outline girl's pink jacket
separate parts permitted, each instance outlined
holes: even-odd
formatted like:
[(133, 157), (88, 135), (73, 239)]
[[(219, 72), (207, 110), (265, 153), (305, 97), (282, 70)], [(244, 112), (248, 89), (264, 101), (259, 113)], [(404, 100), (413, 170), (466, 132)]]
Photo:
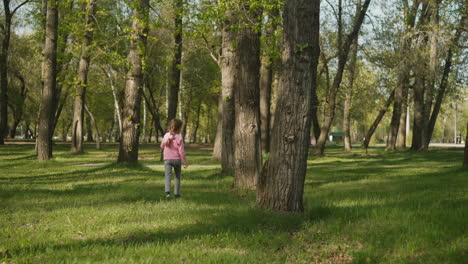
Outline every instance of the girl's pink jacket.
[[(184, 147), (184, 143), (182, 138), (179, 134), (175, 134), (173, 135), (169, 132), (164, 135), (164, 136), (160, 146), (164, 151), (163, 154), (163, 159), (166, 160), (182, 160), (183, 164), (187, 164), (187, 162)], [(166, 146), (166, 142), (171, 138), (171, 142), (169, 146)]]

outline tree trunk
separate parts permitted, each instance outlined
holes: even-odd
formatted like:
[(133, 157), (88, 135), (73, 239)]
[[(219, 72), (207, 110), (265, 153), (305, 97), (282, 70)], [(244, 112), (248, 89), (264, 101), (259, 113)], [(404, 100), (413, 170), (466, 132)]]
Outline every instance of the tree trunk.
[(235, 113), (234, 148), (234, 169), (235, 175), (234, 184), (237, 188), (254, 190), (261, 171), (262, 162), (261, 141), (260, 135), (261, 131), (260, 122), (260, 89), (259, 85), (260, 67), (260, 34), (248, 23), (257, 23), (260, 13), (258, 9), (251, 7), (247, 4), (244, 4), (245, 8), (250, 15), (250, 18), (242, 18), (240, 23), (249, 25), (238, 32), (236, 46), (236, 54), (238, 62), (236, 86), (234, 88)]
[(20, 123), (23, 117), (24, 105), (28, 91), (26, 88), (25, 80), (23, 76), (19, 73), (15, 73), (16, 76), (19, 80), (21, 84), (20, 85), (20, 97), (17, 102), (15, 106), (14, 106), (10, 104), (11, 110), (12, 110), (13, 122), (10, 129), (9, 134), (10, 138), (14, 138), (16, 134), (17, 127)]
[(86, 135), (87, 137), (86, 141), (89, 142), (94, 142), (92, 127), (90, 118), (89, 117), (89, 116), (85, 118), (86, 124), (86, 131), (87, 129)]
[(464, 160), (463, 165), (466, 167), (468, 167), (468, 123), (467, 121), (466, 132), (465, 142), (464, 155)]
[(90, 50), (93, 39), (94, 26), (95, 0), (89, 0), (87, 2), (85, 20), (85, 35), (80, 58), (78, 73), (78, 81), (75, 87), (74, 109), (73, 116), (72, 141), (71, 148), (71, 153), (79, 153), (83, 152), (83, 121), (86, 90), (88, 81), (88, 75), (90, 60)]
[(386, 112), (388, 108), (394, 99), (395, 91), (396, 90), (393, 90), (386, 102), (384, 107), (380, 110), (378, 115), (366, 134), (366, 135), (362, 144), (362, 148), (367, 149), (369, 145), (370, 140)]
[(405, 149), (406, 147), (406, 133), (407, 133), (406, 129), (406, 125), (408, 112), (408, 97), (409, 89), (408, 84), (405, 84), (403, 88), (402, 97), (402, 113), (400, 117), (400, 122), (399, 126), (397, 139), (396, 146), (397, 149)]
[[(450, 46), (445, 61), (444, 69), (442, 75), (438, 93), (436, 99), (427, 129), (426, 142), (424, 143), (428, 146), (432, 136), (437, 118), (444, 98), (448, 83), (448, 78), (450, 74), (451, 70), (453, 54), (453, 46)], [(455, 34), (452, 40), (451, 45), (457, 45), (466, 25), (468, 18), (468, 4), (465, 3), (460, 21)]]
[(97, 122), (93, 114), (89, 109), (87, 105), (85, 104), (84, 106), (87, 113), (93, 125), (95, 130), (94, 137), (94, 138), (96, 142), (96, 148), (97, 150), (101, 150), (101, 146), (99, 130), (98, 127)]
[(222, 143), (223, 135), (222, 137), (223, 127), (223, 108), (224, 102), (222, 94), (220, 94), (218, 98), (218, 102), (217, 121), (217, 126), (215, 138), (213, 151), (212, 158), (214, 160), (221, 160), (222, 154)]
[(138, 5), (133, 8), (131, 37), (130, 42), (130, 52), (128, 57), (129, 69), (127, 76), (125, 92), (125, 101), (123, 117), (123, 128), (122, 135), (120, 139), (120, 145), (117, 163), (134, 162), (138, 162), (138, 156), (139, 139), (140, 129), (140, 111), (141, 95), (143, 76), (143, 58), (145, 54), (146, 42), (148, 27), (148, 20), (149, 0), (138, 0)]
[(338, 58), (338, 68), (332, 85), (329, 92), (329, 102), (326, 110), (325, 119), (322, 125), (320, 134), (315, 149), (315, 155), (323, 155), (330, 128), (332, 124), (335, 115), (336, 99), (342, 80), (344, 69), (348, 58), (351, 45), (356, 39), (359, 33), (370, 3), (370, 0), (366, 0), (363, 5), (363, 8), (358, 10), (356, 14), (352, 32), (347, 36), (343, 45), (342, 40), (341, 26), (342, 22), (341, 17), (341, 5), (340, 3), (339, 21), (338, 46), (339, 53)]
[(235, 33), (230, 28), (231, 26), (236, 24), (237, 22), (236, 18), (231, 18), (230, 23), (225, 24), (222, 31), (222, 58), (221, 60), (222, 98), (223, 107), (222, 112), (223, 117), (222, 128), (222, 156), (221, 163), (223, 172), (229, 172), (233, 170), (234, 166), (234, 137), (235, 119), (234, 96), (234, 91), (235, 87), (238, 87), (237, 82), (239, 77), (236, 72), (239, 62), (240, 57), (236, 55), (235, 47), (236, 45), (236, 38)]
[(57, 8), (58, 2), (57, 0), (49, 0), (47, 8), (47, 17), (46, 36), (44, 48), (43, 69), (43, 83), (41, 105), (39, 113), (39, 122), (37, 145), (37, 152), (39, 161), (52, 159), (52, 132), (55, 112), (54, 105), (56, 85), (57, 70), (57, 49), (58, 27), (58, 12)]
[(201, 101), (200, 101), (197, 108), (196, 121), (195, 126), (193, 132), (192, 139), (192, 143), (194, 143), (198, 142), (197, 139), (197, 135), (199, 127), (200, 121), (201, 105), (202, 107)]
[(272, 75), (273, 75), (271, 58), (265, 55), (262, 59), (260, 73), (260, 102), (261, 124), (261, 134), (262, 148), (265, 153), (269, 153), (270, 143), (270, 127), (271, 113), (270, 109), (271, 101)]
[(171, 83), (168, 97), (169, 99), (168, 109), (167, 124), (168, 124), (170, 120), (176, 118), (180, 85), (181, 66), (182, 48), (182, 34), (183, 30), (182, 26), (183, 4), (183, 0), (174, 0), (173, 9), (174, 7), (174, 25), (175, 29), (174, 36), (174, 44), (175, 42), (174, 51), (174, 58), (172, 66), (172, 83)]
[(114, 105), (115, 113), (117, 116), (118, 126), (119, 130), (119, 134), (122, 134), (122, 124), (121, 109), (119, 105), (119, 101), (117, 95), (117, 90), (114, 83), (112, 76), (112, 70), (110, 66), (109, 65), (109, 69), (101, 68), (102, 70), (106, 75), (108, 77), (112, 92), (114, 101)]
[(311, 122), (311, 91), (316, 88), (313, 76), (317, 74), (317, 67), (320, 49), (319, 44), (319, 26), (320, 0), (307, 1), (287, 0), (284, 5), (283, 18), (282, 70), (278, 95), (277, 107), (275, 113), (275, 125), (272, 130), (270, 155), (264, 166), (261, 176), (257, 185), (257, 204), (264, 207), (282, 211), (297, 212), (303, 211), (303, 194), (309, 146)]
[(10, 2), (9, 0), (3, 0), (4, 10), (4, 17), (5, 21), (3, 27), (3, 35), (2, 46), (0, 56), (0, 145), (4, 145), (4, 136), (8, 133), (7, 129), (8, 123), (8, 99), (7, 95), (8, 83), (8, 54), (10, 43), (12, 14), (9, 6)]
[(415, 65), (415, 72), (416, 78), (413, 90), (414, 92), (414, 109), (413, 132), (411, 148), (410, 149), (414, 151), (418, 151), (422, 146), (422, 134), (424, 130), (424, 97), (425, 83), (425, 79), (422, 72), (423, 71), (422, 66), (418, 64), (419, 65)]

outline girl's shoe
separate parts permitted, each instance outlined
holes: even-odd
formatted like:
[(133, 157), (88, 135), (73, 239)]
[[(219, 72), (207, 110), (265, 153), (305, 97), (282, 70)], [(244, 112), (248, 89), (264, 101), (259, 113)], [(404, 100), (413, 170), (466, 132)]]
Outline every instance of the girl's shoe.
[(180, 198), (182, 196), (178, 195), (175, 195), (175, 198)]
[(170, 198), (170, 192), (166, 192), (165, 196), (166, 198)]

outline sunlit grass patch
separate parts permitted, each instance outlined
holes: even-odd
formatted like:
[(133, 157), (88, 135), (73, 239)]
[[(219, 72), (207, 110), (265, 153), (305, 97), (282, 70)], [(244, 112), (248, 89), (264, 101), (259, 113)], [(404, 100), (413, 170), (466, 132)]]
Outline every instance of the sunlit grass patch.
[[(0, 149), (0, 262), (13, 263), (348, 263), (466, 263), (468, 259), (468, 178), (465, 170), (458, 167), (463, 153), (436, 149), (426, 153), (415, 153), (404, 151), (386, 152), (381, 148), (368, 149), (376, 155), (363, 155), (362, 149), (347, 153), (336, 147), (332, 148), (322, 157), (310, 156), (304, 191), (305, 212), (301, 215), (290, 215), (256, 208), (254, 192), (233, 190), (233, 175), (220, 173), (219, 162), (211, 160), (211, 152), (205, 147), (187, 147), (188, 158), (192, 165), (217, 165), (209, 167), (193, 166), (182, 172), (182, 199), (164, 198), (164, 173), (157, 145), (146, 145), (141, 148), (142, 161), (136, 165), (116, 165), (117, 145), (105, 145), (101, 152), (86, 146), (85, 154), (69, 154), (69, 146), (57, 145), (52, 162), (37, 162), (32, 145), (8, 145)], [(81, 164), (103, 164), (98, 167), (75, 166)]]

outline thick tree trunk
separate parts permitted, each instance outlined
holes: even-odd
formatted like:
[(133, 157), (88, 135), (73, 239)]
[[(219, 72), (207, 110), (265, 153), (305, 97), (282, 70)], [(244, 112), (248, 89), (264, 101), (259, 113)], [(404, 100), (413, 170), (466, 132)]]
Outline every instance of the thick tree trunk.
[(172, 65), (172, 81), (170, 87), (168, 98), (168, 110), (167, 123), (172, 119), (176, 118), (178, 103), (179, 96), (181, 69), (182, 47), (182, 30), (183, 32), (182, 24), (183, 4), (183, 0), (174, 0), (174, 6), (173, 4), (174, 12), (174, 25), (175, 29), (174, 36), (174, 44), (175, 42), (174, 51), (174, 57)]
[(93, 31), (94, 33), (93, 25), (95, 10), (95, 0), (89, 0), (87, 2), (85, 20), (85, 35), (80, 58), (78, 73), (78, 81), (75, 87), (74, 109), (73, 116), (72, 141), (71, 148), (71, 153), (79, 153), (83, 152), (83, 125), (85, 98), (88, 79), (88, 73), (90, 61), (90, 50), (93, 39)]
[[(261, 171), (262, 164), (260, 114), (260, 89), (259, 85), (260, 65), (260, 34), (255, 32), (253, 25), (250, 25), (239, 31), (237, 36), (236, 53), (239, 62), (237, 70), (238, 79), (234, 88), (235, 114), (235, 127), (234, 136), (235, 140), (234, 155), (234, 169), (235, 175), (234, 184), (237, 188), (254, 190)], [(243, 24), (254, 23), (258, 22), (259, 13), (259, 9), (254, 9), (245, 4), (245, 9), (251, 14), (249, 18), (242, 18)]]
[(366, 134), (366, 135), (362, 144), (362, 148), (367, 149), (369, 145), (370, 140), (386, 112), (387, 112), (388, 108), (394, 99), (395, 91), (396, 90), (393, 90), (386, 102), (383, 108), (380, 110), (378, 115)]
[[(329, 92), (329, 99), (328, 106), (326, 110), (325, 118), (321, 128), (320, 136), (317, 141), (315, 149), (315, 155), (323, 155), (330, 128), (332, 124), (335, 114), (336, 102), (336, 98), (338, 94), (338, 91), (341, 85), (344, 69), (348, 58), (351, 45), (356, 39), (359, 33), (370, 3), (370, 0), (366, 0), (363, 5), (363, 8), (358, 10), (355, 16), (355, 20), (352, 32), (348, 35), (346, 37), (344, 44), (342, 44), (342, 34), (343, 33), (339, 32), (338, 50), (339, 48), (338, 63), (338, 69)], [(340, 17), (339, 22), (340, 26), (342, 22)], [(341, 15), (341, 9), (340, 12)]]
[(7, 129), (8, 123), (8, 99), (7, 95), (8, 83), (8, 53), (10, 44), (11, 28), (11, 24), (12, 16), (10, 8), (10, 0), (3, 0), (4, 12), (3, 16), (4, 16), (5, 21), (2, 28), (3, 37), (1, 50), (0, 55), (0, 145), (4, 145), (4, 136), (8, 133)]
[(240, 57), (236, 55), (235, 47), (237, 41), (235, 33), (231, 30), (231, 26), (236, 24), (237, 22), (235, 18), (231, 18), (230, 23), (226, 23), (223, 28), (222, 35), (222, 58), (221, 60), (222, 98), (223, 107), (222, 112), (223, 117), (222, 128), (222, 156), (221, 163), (223, 172), (231, 172), (234, 168), (234, 137), (235, 119), (234, 96), (234, 89), (238, 86), (237, 82), (240, 77), (237, 72)]
[[(282, 211), (299, 212), (303, 211), (303, 193), (309, 147), (311, 120), (311, 94), (316, 84), (312, 75), (317, 75), (317, 67), (320, 49), (319, 44), (319, 28), (320, 0), (307, 1), (287, 0), (284, 7), (283, 16), (283, 29), (282, 68), (277, 106), (275, 113), (275, 125), (272, 130), (271, 147), (270, 155), (264, 166), (261, 176), (257, 185), (257, 204), (264, 207)], [(297, 47), (303, 47), (299, 51)]]
[(98, 127), (97, 122), (93, 114), (89, 109), (87, 105), (85, 104), (84, 106), (87, 113), (93, 125), (95, 130), (94, 137), (94, 138), (96, 142), (96, 148), (97, 150), (101, 150), (101, 146), (99, 130)]
[(422, 134), (424, 131), (424, 99), (425, 83), (425, 79), (422, 72), (421, 66), (419, 64), (415, 66), (415, 70), (416, 78), (413, 90), (414, 92), (414, 109), (413, 132), (411, 148), (410, 149), (414, 151), (418, 151), (422, 146)]
[(402, 97), (402, 113), (400, 117), (400, 122), (399, 126), (397, 139), (396, 146), (397, 149), (405, 149), (406, 147), (406, 133), (407, 133), (406, 129), (406, 125), (408, 112), (408, 98), (409, 88), (407, 83), (403, 88)]
[(145, 53), (147, 33), (148, 31), (148, 22), (149, 0), (139, 0), (137, 6), (133, 9), (132, 22), (132, 30), (130, 42), (130, 52), (128, 58), (128, 62), (130, 66), (127, 76), (125, 92), (125, 101), (123, 117), (123, 128), (122, 135), (120, 139), (120, 145), (117, 163), (134, 162), (138, 162), (138, 153), (140, 129), (140, 108), (143, 77), (143, 61)]
[(223, 138), (222, 134), (223, 130), (223, 108), (224, 102), (222, 94), (220, 94), (218, 98), (218, 102), (217, 121), (217, 126), (212, 157), (213, 160), (221, 160), (222, 156), (222, 142)]
[(55, 112), (54, 105), (56, 85), (57, 67), (57, 51), (58, 29), (58, 12), (57, 8), (58, 2), (57, 0), (49, 0), (47, 8), (47, 13), (46, 36), (44, 48), (43, 69), (43, 83), (41, 105), (39, 113), (37, 148), (38, 159), (41, 161), (44, 160), (48, 160), (52, 158), (52, 132)]

